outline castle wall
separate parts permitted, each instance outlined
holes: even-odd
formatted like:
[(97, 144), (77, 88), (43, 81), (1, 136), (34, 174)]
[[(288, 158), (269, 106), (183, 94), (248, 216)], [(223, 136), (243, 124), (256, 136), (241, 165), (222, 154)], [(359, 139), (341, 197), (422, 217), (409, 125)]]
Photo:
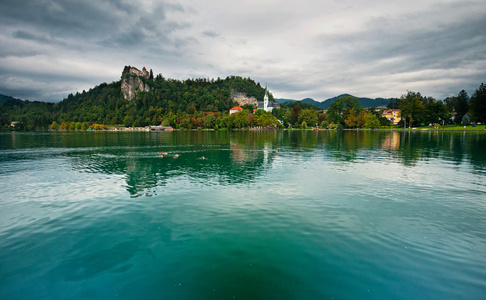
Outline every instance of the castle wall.
[(150, 89), (149, 87), (140, 77), (147, 79), (149, 79), (149, 74), (144, 66), (143, 71), (131, 66), (127, 73), (125, 70), (122, 74), (121, 90), (125, 99), (130, 100), (134, 98), (136, 92), (145, 91), (149, 91)]

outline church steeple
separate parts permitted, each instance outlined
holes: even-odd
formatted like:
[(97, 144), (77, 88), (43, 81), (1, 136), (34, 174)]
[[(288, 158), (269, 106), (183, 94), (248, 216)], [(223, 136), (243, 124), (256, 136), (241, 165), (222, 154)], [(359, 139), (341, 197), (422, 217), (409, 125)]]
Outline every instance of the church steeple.
[(267, 83), (265, 87), (264, 103), (264, 110), (267, 111), (268, 111), (268, 94)]

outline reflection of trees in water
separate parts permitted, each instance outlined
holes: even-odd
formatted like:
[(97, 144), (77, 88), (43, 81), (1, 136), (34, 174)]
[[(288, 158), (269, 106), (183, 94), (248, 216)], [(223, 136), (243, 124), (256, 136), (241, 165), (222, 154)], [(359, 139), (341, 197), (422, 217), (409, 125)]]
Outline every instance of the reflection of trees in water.
[[(459, 164), (468, 161), (478, 170), (486, 170), (486, 136), (482, 133), (443, 132), (431, 131), (424, 132), (398, 131), (295, 131), (247, 132), (186, 132), (126, 135), (98, 137), (93, 140), (89, 138), (75, 141), (76, 147), (83, 143), (84, 147), (77, 150), (66, 152), (64, 155), (72, 158), (74, 168), (81, 171), (123, 175), (126, 179), (127, 189), (131, 195), (151, 195), (154, 187), (167, 185), (173, 177), (183, 177), (206, 184), (235, 184), (253, 181), (266, 172), (266, 166), (272, 164), (276, 156), (285, 151), (286, 158), (298, 155), (323, 155), (339, 161), (352, 162), (361, 159), (372, 159), (375, 154), (380, 160), (387, 159), (409, 166), (415, 165), (418, 161), (439, 158)], [(156, 157), (160, 151), (171, 153), (163, 158)], [(176, 160), (172, 157), (176, 153), (181, 155)]]
[[(153, 187), (167, 185), (172, 177), (184, 177), (207, 184), (234, 184), (252, 181), (265, 171), (264, 165), (271, 163), (276, 154), (269, 139), (274, 140), (278, 138), (277, 134), (249, 133), (180, 132), (167, 143), (134, 145), (130, 147), (101, 148), (85, 151), (77, 151), (69, 153), (75, 169), (85, 172), (92, 172), (123, 175), (126, 179), (127, 189), (132, 196), (151, 196), (154, 192)], [(159, 152), (169, 152), (162, 158)], [(174, 154), (181, 154), (178, 158), (174, 158)]]

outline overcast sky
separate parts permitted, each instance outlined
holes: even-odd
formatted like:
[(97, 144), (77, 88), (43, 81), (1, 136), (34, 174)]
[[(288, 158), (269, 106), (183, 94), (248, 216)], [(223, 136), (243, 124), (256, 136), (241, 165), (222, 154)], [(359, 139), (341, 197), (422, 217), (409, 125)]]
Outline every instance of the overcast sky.
[(319, 0), (278, 1), (274, 0), (242, 0), (238, 1), (194, 0), (173, 1), (113, 0), (0, 0), (0, 93), (23, 99), (50, 101), (60, 101), (69, 94), (91, 88), (101, 83), (119, 80), (124, 66), (146, 67), (169, 78), (182, 79), (204, 77), (209, 78), (226, 77), (230, 75), (248, 77), (267, 85), (276, 98), (301, 99), (307, 97), (320, 101), (344, 93), (362, 97), (399, 97), (409, 90), (440, 99), (458, 94), (463, 88), (471, 95), (482, 82), (486, 82), (486, 1), (446, 0), (442, 1), (346, 0), (327, 1)]

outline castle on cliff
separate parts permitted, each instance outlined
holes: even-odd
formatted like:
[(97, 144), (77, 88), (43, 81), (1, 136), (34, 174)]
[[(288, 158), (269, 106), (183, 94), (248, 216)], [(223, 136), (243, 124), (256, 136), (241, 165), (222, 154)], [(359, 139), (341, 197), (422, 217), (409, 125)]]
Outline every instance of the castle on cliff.
[(137, 67), (127, 66), (123, 69), (122, 75), (121, 86), (121, 90), (125, 99), (130, 100), (134, 97), (136, 92), (145, 91), (149, 91), (150, 89), (149, 85), (142, 80), (144, 79), (148, 80), (151, 76), (144, 66), (141, 72)]

